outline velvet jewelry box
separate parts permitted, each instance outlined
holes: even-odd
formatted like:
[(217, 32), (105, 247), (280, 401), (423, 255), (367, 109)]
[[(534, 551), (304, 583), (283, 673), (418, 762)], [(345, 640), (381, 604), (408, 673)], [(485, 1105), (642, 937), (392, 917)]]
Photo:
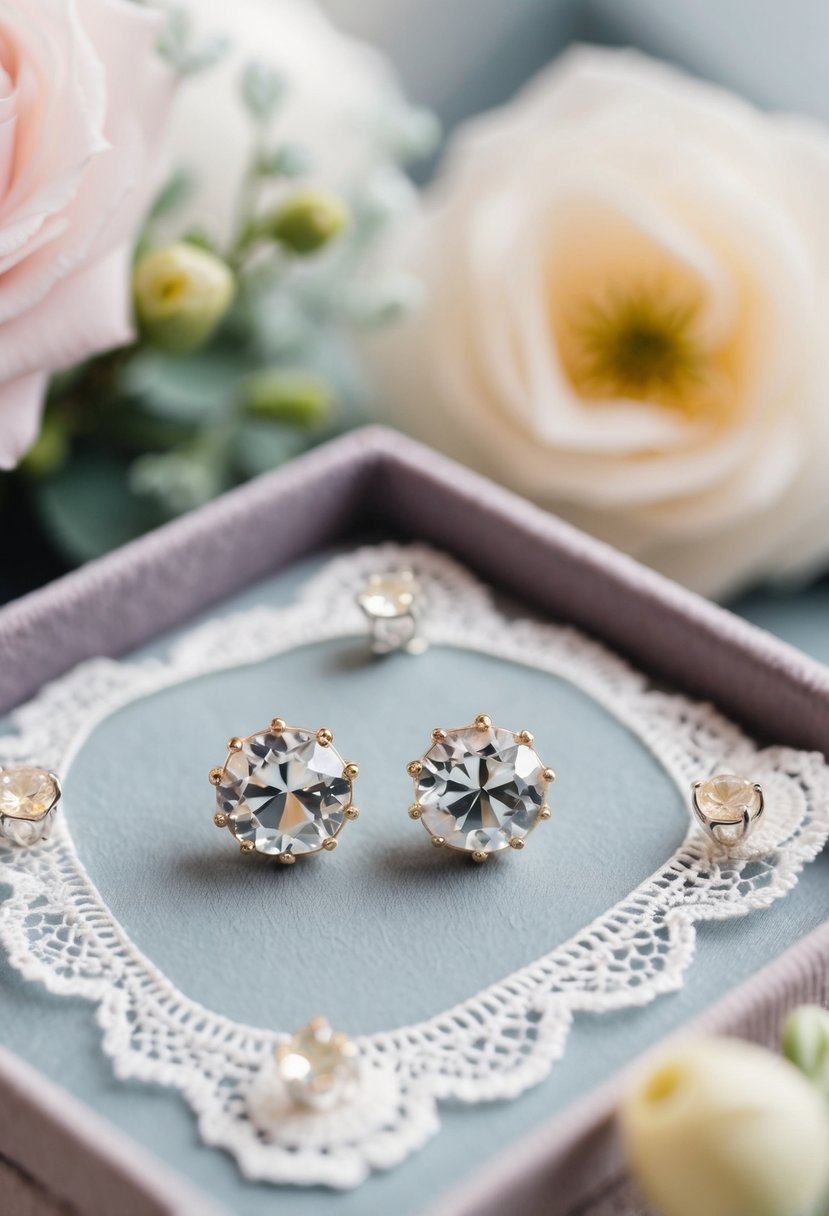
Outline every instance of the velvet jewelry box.
[[(0, 1057), (0, 1210), (17, 1212), (171, 1213), (287, 1211), (367, 1216), (374, 1212), (483, 1214), (511, 1207), (524, 1213), (636, 1212), (636, 1199), (628, 1195), (609, 1116), (620, 1071), (656, 1040), (694, 1024), (772, 1041), (784, 1009), (803, 1000), (827, 999), (829, 868), (825, 854), (805, 869), (797, 888), (774, 908), (699, 934), (698, 956), (682, 991), (640, 1010), (581, 1020), (565, 1056), (547, 1081), (512, 1102), (443, 1112), (443, 1129), (431, 1144), (400, 1166), (348, 1193), (281, 1189), (243, 1181), (226, 1155), (199, 1144), (191, 1115), (174, 1092), (117, 1081), (102, 1053), (92, 1011), (83, 1001), (54, 998), (1, 964), (0, 1018), (6, 1050)], [(486, 582), (538, 614), (578, 626), (656, 678), (695, 698), (711, 701), (759, 739), (824, 752), (829, 738), (829, 672), (791, 649), (455, 464), (388, 431), (370, 429), (347, 436), (0, 611), (0, 712), (7, 712), (86, 657), (151, 652), (193, 621), (274, 595), (284, 596), (324, 550), (343, 553), (367, 535), (419, 540), (454, 556)], [(192, 901), (158, 938), (159, 951), (180, 949), (181, 974), (202, 991), (227, 992), (228, 978), (196, 933), (201, 906)], [(86, 846), (100, 861), (105, 894), (113, 842), (94, 836)], [(599, 724), (593, 745), (625, 760), (625, 739), (605, 737)], [(479, 889), (480, 905), (466, 910), (471, 935), (486, 913), (485, 888)], [(184, 875), (191, 901), (204, 898), (202, 873)], [(334, 994), (355, 981), (333, 967), (330, 980)], [(127, 922), (142, 915), (138, 902), (124, 913)], [(153, 929), (128, 922), (128, 930), (152, 935)], [(504, 690), (516, 680), (503, 670)]]

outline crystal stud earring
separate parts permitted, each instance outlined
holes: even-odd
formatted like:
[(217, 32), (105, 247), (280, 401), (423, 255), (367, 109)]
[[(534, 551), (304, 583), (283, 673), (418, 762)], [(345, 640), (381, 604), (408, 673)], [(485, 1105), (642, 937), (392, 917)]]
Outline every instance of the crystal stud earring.
[(485, 863), (490, 855), (507, 848), (521, 850), (529, 833), (552, 814), (546, 800), (548, 788), (555, 778), (554, 769), (544, 766), (533, 748), (533, 736), (527, 731), (513, 732), (493, 725), (489, 715), (479, 714), (472, 725), (449, 730), (438, 728), (432, 731), (432, 745), (421, 758), (406, 765), (414, 784), (414, 801), (409, 810), (410, 818), (420, 820), (430, 835), (433, 845), (468, 853), (475, 862)]
[(761, 786), (744, 777), (732, 774), (718, 774), (706, 780), (695, 782), (692, 788), (692, 803), (695, 816), (705, 831), (717, 844), (727, 847), (741, 843), (747, 838), (765, 810), (764, 796)]
[(355, 1043), (344, 1033), (333, 1030), (325, 1017), (316, 1017), (305, 1027), (277, 1046), (275, 1053), (277, 1072), (295, 1104), (317, 1110), (329, 1110), (347, 1100), (351, 1095), (359, 1080), (358, 1050)]
[(376, 655), (384, 655), (402, 649), (414, 654), (421, 654), (428, 646), (423, 638), (417, 636), (419, 587), (413, 571), (405, 570), (395, 573), (373, 575), (355, 600), (368, 621), (372, 652)]
[(358, 1098), (361, 1085), (361, 1070), (358, 1046), (344, 1034), (333, 1030), (325, 1018), (317, 1016), (306, 1026), (284, 1039), (267, 1055), (253, 1079), (247, 1094), (247, 1113), (254, 1126), (268, 1140), (300, 1119), (306, 1131), (319, 1116), (328, 1128), (332, 1112)]
[(274, 858), (282, 864), (293, 864), (298, 856), (336, 849), (338, 835), (346, 820), (358, 818), (359, 812), (353, 801), (353, 783), (360, 771), (354, 762), (345, 762), (333, 746), (333, 733), (325, 727), (315, 731), (288, 725), (282, 718), (274, 718), (268, 728), (245, 737), (232, 737), (228, 743), (229, 754), (223, 767), (210, 770), (209, 780), (216, 788), (217, 809), (214, 815), (215, 826), (228, 829), (237, 839), (243, 856), (257, 852)]
[(0, 768), (0, 838), (20, 846), (30, 846), (45, 838), (55, 815), (62, 791), (59, 779), (54, 773), (36, 767), (24, 766)]

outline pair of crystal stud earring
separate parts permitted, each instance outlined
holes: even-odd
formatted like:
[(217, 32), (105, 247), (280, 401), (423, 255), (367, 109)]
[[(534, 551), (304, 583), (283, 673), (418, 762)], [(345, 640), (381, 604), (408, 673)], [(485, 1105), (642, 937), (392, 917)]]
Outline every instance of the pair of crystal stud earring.
[[(354, 785), (360, 770), (356, 763), (343, 760), (333, 744), (333, 734), (327, 727), (314, 730), (290, 725), (276, 717), (265, 730), (229, 740), (225, 765), (210, 770), (209, 779), (216, 789), (215, 825), (229, 830), (239, 843), (242, 854), (262, 853), (288, 865), (301, 856), (335, 849), (344, 823), (360, 816), (354, 801)], [(465, 853), (480, 863), (506, 848), (522, 849), (531, 830), (551, 816), (546, 793), (556, 774), (539, 759), (530, 731), (514, 732), (494, 725), (487, 714), (479, 714), (471, 725), (452, 729), (434, 728), (428, 751), (405, 767), (414, 784), (414, 799), (407, 813), (427, 829), (433, 846)]]
[[(354, 785), (360, 770), (356, 763), (344, 760), (334, 746), (332, 731), (291, 726), (275, 717), (267, 728), (250, 735), (230, 738), (225, 765), (210, 770), (209, 779), (216, 789), (215, 825), (233, 834), (243, 855), (264, 854), (287, 866), (299, 857), (336, 849), (343, 824), (360, 816), (354, 801)], [(522, 850), (531, 831), (552, 816), (547, 795), (556, 773), (539, 759), (530, 731), (513, 731), (493, 725), (490, 716), (480, 713), (471, 725), (450, 729), (434, 728), (428, 751), (405, 767), (414, 784), (414, 797), (407, 814), (426, 828), (433, 846), (464, 853), (480, 864), (506, 849)], [(692, 806), (699, 824), (719, 846), (728, 847), (744, 840), (765, 810), (761, 786), (735, 774), (721, 774), (692, 785)]]

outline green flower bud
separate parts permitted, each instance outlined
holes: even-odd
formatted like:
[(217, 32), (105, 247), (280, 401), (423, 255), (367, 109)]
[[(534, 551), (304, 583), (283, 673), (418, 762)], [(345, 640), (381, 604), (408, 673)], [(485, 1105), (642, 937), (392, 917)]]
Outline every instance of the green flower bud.
[(186, 353), (202, 345), (211, 335), (230, 307), (235, 293), (235, 279), (227, 265), (213, 253), (186, 242), (179, 242), (149, 252), (139, 259), (134, 272), (133, 284), (136, 312), (144, 334), (157, 346), (175, 353)]
[(330, 415), (332, 403), (331, 391), (327, 382), (317, 376), (299, 371), (264, 370), (249, 376), (244, 385), (244, 406), (249, 416), (297, 426), (312, 427), (325, 422)]
[(818, 1006), (807, 1006), (796, 1008), (787, 1018), (783, 1026), (782, 1045), (784, 1054), (819, 1090), (829, 1100), (829, 1012)]
[(320, 190), (309, 189), (296, 192), (272, 212), (263, 222), (264, 231), (294, 253), (301, 255), (313, 254), (326, 245), (343, 230), (349, 219), (348, 209), (342, 199), (335, 194)]
[(631, 1172), (651, 1204), (664, 1216), (796, 1216), (815, 1211), (829, 1188), (829, 1110), (815, 1088), (787, 1061), (759, 1047), (735, 1040), (714, 1039), (683, 1044), (647, 1067), (630, 1087), (619, 1109), (620, 1128)]
[(65, 426), (58, 418), (47, 416), (37, 439), (20, 462), (20, 470), (35, 479), (46, 478), (64, 466), (68, 458), (70, 446)]

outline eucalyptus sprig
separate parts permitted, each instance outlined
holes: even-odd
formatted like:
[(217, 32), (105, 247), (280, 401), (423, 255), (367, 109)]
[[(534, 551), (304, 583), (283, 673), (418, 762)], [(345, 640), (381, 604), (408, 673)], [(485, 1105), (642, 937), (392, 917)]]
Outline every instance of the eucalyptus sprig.
[[(412, 200), (413, 190), (402, 166), (433, 149), (439, 131), (427, 112), (393, 105), (377, 115), (369, 163), (355, 166), (353, 183), (333, 188), (314, 177), (313, 161), (301, 142), (286, 136), (281, 120), (291, 87), (275, 67), (258, 62), (246, 64), (238, 79), (238, 99), (254, 131), (251, 156), (240, 185), (233, 231), (222, 243), (209, 230), (175, 229), (175, 216), (195, 186), (190, 176), (177, 168), (158, 195), (136, 247), (133, 286), (138, 338), (129, 348), (93, 360), (53, 380), (42, 435), (18, 474), (30, 484), (39, 511), (57, 544), (74, 561), (86, 559), (163, 520), (201, 504), (239, 481), (277, 466), (323, 439), (368, 419), (368, 394), (349, 339), (351, 329), (389, 324), (418, 303), (418, 285), (401, 275), (375, 281), (363, 274), (364, 263), (383, 231)], [(221, 54), (222, 40), (195, 43), (186, 10), (172, 10), (162, 40), (162, 53), (181, 75), (200, 69)]]

